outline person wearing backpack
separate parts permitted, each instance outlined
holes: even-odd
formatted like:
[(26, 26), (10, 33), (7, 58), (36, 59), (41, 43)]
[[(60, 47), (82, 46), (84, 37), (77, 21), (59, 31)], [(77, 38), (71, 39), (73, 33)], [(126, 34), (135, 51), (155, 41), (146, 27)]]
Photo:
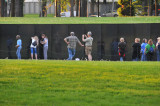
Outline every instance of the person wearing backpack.
[(153, 56), (155, 51), (155, 45), (153, 44), (153, 40), (151, 39), (149, 39), (148, 43), (145, 48), (145, 53), (147, 57), (147, 61), (152, 61), (153, 60)]
[(35, 54), (35, 58), (37, 61), (37, 47), (39, 43), (39, 40), (37, 36), (33, 36), (35, 37), (31, 37), (32, 41), (30, 46), (31, 52), (31, 58), (33, 61), (33, 54)]
[(156, 47), (157, 57), (157, 61), (160, 61), (160, 37), (158, 37), (157, 40)]

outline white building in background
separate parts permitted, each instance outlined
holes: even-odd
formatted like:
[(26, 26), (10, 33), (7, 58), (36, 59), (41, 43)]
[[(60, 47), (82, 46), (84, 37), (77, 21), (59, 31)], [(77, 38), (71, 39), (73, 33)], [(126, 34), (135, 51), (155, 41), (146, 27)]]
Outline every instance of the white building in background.
[[(41, 5), (40, 1), (43, 1), (41, 0), (25, 0), (24, 3), (24, 5), (23, 10), (24, 14), (40, 14), (41, 10)], [(50, 14), (54, 14), (55, 12), (54, 3), (49, 9), (48, 7), (47, 13)], [(50, 3), (49, 1), (47, 4), (47, 7)]]
[[(41, 5), (40, 7), (41, 3), (39, 2), (43, 0), (25, 0), (23, 11), (24, 11), (24, 14), (39, 14), (41, 10)], [(107, 4), (102, 3), (103, 1), (104, 0), (99, 0), (100, 2), (100, 14), (103, 15), (101, 14), (106, 13), (112, 10), (116, 10), (117, 8), (117, 6), (116, 5), (118, 0), (106, 0)], [(54, 5), (55, 7), (54, 3), (49, 9), (48, 7), (47, 13), (50, 14), (55, 14), (55, 10)], [(97, 5), (95, 4), (94, 8), (94, 12), (97, 13), (98, 11)], [(88, 6), (90, 9), (90, 1), (92, 0), (88, 0)], [(49, 2), (46, 4), (48, 5), (51, 3)], [(88, 10), (88, 13), (90, 13), (90, 10)], [(114, 5), (113, 7), (113, 3), (114, 1)], [(68, 9), (69, 11), (69, 8)]]

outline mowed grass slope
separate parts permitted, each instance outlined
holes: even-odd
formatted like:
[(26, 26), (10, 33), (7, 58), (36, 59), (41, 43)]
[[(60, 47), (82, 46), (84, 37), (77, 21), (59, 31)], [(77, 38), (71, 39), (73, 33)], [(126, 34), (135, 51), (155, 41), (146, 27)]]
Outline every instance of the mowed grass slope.
[(74, 18), (76, 17), (68, 18), (60, 18), (56, 17), (58, 18), (50, 17), (40, 17), (42, 18), (38, 17), (27, 16), (25, 17), (0, 17), (0, 24), (122, 24), (139, 23), (160, 23), (160, 17), (87, 17), (89, 18), (83, 17), (78, 17)]
[(0, 105), (3, 106), (10, 105), (14, 106), (21, 105), (32, 105), (57, 106), (138, 106), (160, 106), (160, 62), (115, 62), (95, 61), (91, 62), (83, 61), (56, 61), (50, 60), (46, 61), (40, 60), (36, 61), (26, 60), (17, 61), (19, 60), (0, 60)]

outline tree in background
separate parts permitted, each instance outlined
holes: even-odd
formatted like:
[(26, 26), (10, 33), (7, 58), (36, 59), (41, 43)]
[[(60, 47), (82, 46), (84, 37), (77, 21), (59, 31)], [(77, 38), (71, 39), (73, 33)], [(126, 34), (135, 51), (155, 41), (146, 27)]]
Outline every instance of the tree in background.
[(47, 0), (42, 0), (42, 5), (41, 9), (42, 7), (41, 17), (46, 17), (47, 15), (47, 9), (46, 8)]
[(118, 0), (118, 4), (122, 7), (119, 7), (117, 11), (120, 17), (121, 16), (135, 16), (135, 11), (134, 2), (131, 1), (133, 0)]
[(87, 2), (89, 1), (85, 0), (81, 0), (81, 4), (80, 13), (80, 17), (87, 17)]
[(147, 15), (150, 16), (154, 15), (157, 16), (158, 15), (158, 11), (160, 0), (133, 0), (136, 2), (134, 4), (137, 16), (138, 15), (147, 16)]
[(11, 17), (15, 17), (15, 0), (11, 0), (11, 7), (10, 5), (11, 11)]
[(24, 0), (15, 0), (14, 4), (15, 2), (15, 17), (23, 17), (23, 6)]
[[(159, 3), (160, 3), (160, 0), (154, 0), (152, 1), (153, 4), (152, 4), (152, 8), (151, 8), (152, 9), (152, 12), (154, 11), (154, 14), (155, 16), (158, 16), (159, 12), (158, 12), (158, 9), (159, 9)], [(152, 13), (153, 14), (153, 13)]]
[[(11, 7), (9, 14), (10, 12), (9, 16), (14, 17), (23, 17), (23, 8), (24, 0), (11, 0), (11, 2), (10, 9)], [(0, 8), (1, 12), (0, 13), (2, 17), (7, 17), (7, 3), (9, 3), (9, 1), (7, 0), (0, 0), (1, 6), (1, 10)]]
[[(90, 8), (92, 16), (94, 14), (94, 10), (95, 0), (91, 0), (91, 7)], [(104, 1), (105, 1), (106, 0), (104, 0)]]
[(24, 0), (11, 0), (11, 6), (10, 4), (11, 8), (11, 15), (9, 16), (14, 17), (23, 17), (23, 8)]
[[(71, 6), (70, 1), (71, 0), (44, 0), (43, 3), (44, 1), (44, 5), (42, 7), (42, 11), (44, 12), (44, 16), (42, 17), (47, 16), (47, 12), (48, 8), (50, 8), (54, 3), (55, 5), (55, 17), (60, 17), (60, 13), (62, 12), (66, 12), (67, 10), (67, 6)], [(48, 3), (46, 2), (52, 2), (48, 5), (45, 5)]]
[(74, 3), (75, 1), (74, 0), (70, 0), (71, 7), (70, 11), (71, 9), (71, 17), (74, 17)]
[(71, 1), (69, 0), (56, 0), (56, 2), (55, 2), (57, 6), (56, 9), (58, 11), (54, 12), (56, 13), (56, 17), (60, 17), (60, 13), (62, 12), (66, 12), (67, 10), (67, 6), (71, 6), (70, 2), (71, 4)]
[(0, 0), (0, 17), (6, 17), (7, 15), (7, 4), (6, 0)]
[(78, 18), (80, 11), (80, 0), (76, 0), (76, 15)]

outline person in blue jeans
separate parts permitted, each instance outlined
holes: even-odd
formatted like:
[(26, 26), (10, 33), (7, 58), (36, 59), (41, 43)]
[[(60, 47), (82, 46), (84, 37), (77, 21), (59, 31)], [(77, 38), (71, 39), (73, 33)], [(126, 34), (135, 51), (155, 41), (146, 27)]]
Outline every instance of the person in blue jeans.
[(33, 36), (35, 37), (31, 37), (32, 41), (32, 42), (30, 46), (31, 52), (31, 58), (33, 61), (33, 54), (35, 54), (35, 58), (37, 61), (37, 47), (39, 44), (39, 40), (37, 36)]
[(69, 56), (67, 60), (72, 60), (75, 55), (76, 51), (76, 46), (77, 42), (78, 42), (80, 46), (85, 46), (83, 45), (82, 44), (77, 37), (76, 37), (74, 32), (72, 32), (71, 31), (70, 36), (66, 37), (64, 40), (65, 42), (68, 46), (67, 45), (68, 51)]
[(147, 59), (146, 60), (146, 55), (144, 51), (145, 51), (145, 48), (147, 44), (147, 39), (145, 38), (144, 37), (143, 42), (141, 45), (141, 55), (142, 53), (141, 57), (141, 61), (146, 61)]
[(16, 37), (17, 41), (17, 45), (15, 46), (17, 49), (16, 54), (18, 59), (21, 59), (21, 52), (20, 54), (22, 47), (22, 40), (20, 39), (20, 35), (17, 35)]
[(156, 47), (157, 57), (157, 61), (160, 61), (160, 37), (158, 37), (157, 40)]

